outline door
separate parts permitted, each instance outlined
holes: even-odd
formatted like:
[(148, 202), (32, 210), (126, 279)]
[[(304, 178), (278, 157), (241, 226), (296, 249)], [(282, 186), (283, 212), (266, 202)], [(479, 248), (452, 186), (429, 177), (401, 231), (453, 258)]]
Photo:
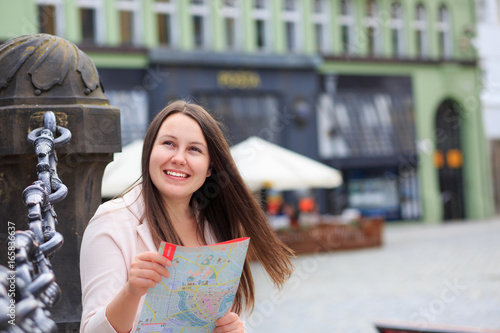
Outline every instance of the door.
[(445, 101), (440, 106), (436, 115), (436, 138), (435, 165), (438, 170), (440, 191), (443, 208), (443, 220), (463, 219), (465, 217), (463, 183), (463, 157), (461, 141), (461, 125), (463, 121), (460, 115), (458, 104), (452, 101)]

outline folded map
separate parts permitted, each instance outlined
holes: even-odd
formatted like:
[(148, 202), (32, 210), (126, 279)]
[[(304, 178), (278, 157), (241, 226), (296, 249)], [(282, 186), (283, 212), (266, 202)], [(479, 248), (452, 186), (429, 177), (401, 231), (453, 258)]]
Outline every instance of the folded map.
[(173, 263), (168, 269), (170, 274), (169, 278), (165, 278), (153, 288), (149, 289), (146, 295), (137, 327), (135, 333), (157, 332), (162, 333), (192, 333), (204, 332), (211, 333), (215, 327), (215, 321), (225, 315), (230, 309), (233, 303), (240, 279), (250, 239), (245, 237), (211, 245), (196, 247), (186, 247), (162, 242), (158, 250)]

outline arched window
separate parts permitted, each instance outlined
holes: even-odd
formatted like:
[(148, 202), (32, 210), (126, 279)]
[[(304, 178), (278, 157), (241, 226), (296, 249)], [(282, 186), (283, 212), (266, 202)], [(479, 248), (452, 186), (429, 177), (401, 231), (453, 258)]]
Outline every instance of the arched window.
[(450, 14), (448, 9), (444, 4), (439, 8), (437, 25), (439, 48), (439, 56), (442, 58), (450, 58), (452, 55), (452, 40), (451, 23), (451, 19)]
[(369, 56), (375, 56), (380, 55), (382, 43), (381, 37), (381, 33), (379, 27), (380, 26), (378, 17), (379, 13), (378, 5), (376, 0), (366, 0), (366, 14), (365, 21), (367, 40), (368, 45), (367, 46)]
[(414, 27), (415, 31), (415, 41), (416, 53), (417, 57), (423, 58), (429, 56), (429, 48), (428, 43), (429, 45), (428, 30), (428, 22), (427, 13), (425, 8), (423, 4), (418, 4), (416, 8), (415, 15)]
[(404, 15), (403, 8), (400, 1), (394, 1), (391, 6), (391, 18), (389, 24), (391, 32), (391, 40), (392, 54), (396, 57), (403, 57), (405, 54), (405, 32)]
[(351, 0), (340, 0), (340, 13), (339, 22), (341, 29), (341, 36), (342, 52), (346, 54), (354, 53), (355, 47), (356, 46), (354, 42), (355, 36), (355, 21), (354, 8)]

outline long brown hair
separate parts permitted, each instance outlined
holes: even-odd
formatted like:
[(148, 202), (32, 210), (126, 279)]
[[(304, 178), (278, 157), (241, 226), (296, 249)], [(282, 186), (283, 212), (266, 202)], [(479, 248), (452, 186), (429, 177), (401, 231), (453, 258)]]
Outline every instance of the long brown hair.
[[(207, 178), (205, 182), (193, 195), (190, 203), (191, 207), (197, 211), (199, 232), (203, 236), (206, 229), (206, 222), (218, 242), (225, 241), (241, 237), (251, 237), (247, 258), (257, 259), (263, 266), (277, 287), (281, 288), (293, 271), (293, 264), (289, 261), (294, 252), (282, 243), (268, 224), (267, 218), (259, 203), (245, 184), (234, 162), (227, 142), (218, 122), (201, 106), (183, 101), (175, 101), (163, 109), (152, 121), (145, 136), (142, 157), (142, 166), (143, 182), (142, 191), (145, 204), (145, 220), (149, 225), (156, 247), (163, 240), (174, 244), (183, 245), (172, 224), (159, 192), (152, 182), (149, 172), (149, 162), (152, 149), (158, 132), (165, 119), (174, 113), (181, 113), (194, 119), (200, 126), (206, 140), (212, 169), (211, 176)], [(252, 310), (254, 303), (254, 285), (249, 265), (247, 260), (244, 265), (239, 287), (235, 297), (234, 310), (241, 314), (244, 301), (246, 308)]]

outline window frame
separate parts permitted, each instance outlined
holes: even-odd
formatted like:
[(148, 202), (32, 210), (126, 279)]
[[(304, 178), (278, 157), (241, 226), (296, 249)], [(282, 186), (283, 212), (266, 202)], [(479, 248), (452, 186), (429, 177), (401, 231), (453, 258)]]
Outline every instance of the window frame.
[[(426, 8), (423, 3), (419, 2), (415, 7), (415, 12), (413, 24), (413, 28), (415, 33), (415, 37), (416, 55), (419, 58), (425, 58), (429, 57), (430, 53), (429, 44), (428, 16), (428, 12)], [(419, 9), (422, 8), (422, 12), (424, 17), (419, 17)], [(416, 38), (420, 33), (420, 39)]]
[[(453, 45), (452, 28), (452, 24), (451, 13), (448, 7), (444, 3), (438, 7), (438, 19), (436, 25), (436, 30), (438, 33), (439, 52), (440, 52), (439, 56), (444, 59), (448, 59), (452, 57), (453, 53)], [(443, 8), (445, 11), (445, 17), (443, 21), (441, 18)], [(443, 40), (440, 39), (442, 35)], [(445, 44), (441, 44), (442, 41)]]
[[(192, 34), (193, 48), (199, 50), (208, 50), (211, 44), (211, 39), (210, 11), (210, 7), (207, 0), (201, 0), (202, 4), (196, 4), (191, 2), (191, 0), (188, 8)], [(201, 45), (197, 45), (195, 36), (194, 23), (194, 18), (197, 16), (202, 18), (202, 41)]]
[[(93, 9), (95, 12), (95, 24), (94, 28), (95, 33), (94, 44), (97, 45), (104, 45), (106, 42), (106, 31), (104, 9), (104, 4), (102, 0), (76, 0), (75, 4), (79, 11), (82, 9)], [(81, 32), (82, 44), (83, 42), (83, 28)], [(82, 29), (83, 27), (83, 22), (80, 22)]]
[[(177, 12), (178, 14), (178, 5), (177, 0), (171, 0), (167, 3), (165, 2), (155, 1), (153, 5), (153, 10), (157, 20), (159, 14), (169, 15), (170, 29), (170, 36), (169, 34), (170, 41), (170, 45), (162, 44), (160, 43), (159, 34), (157, 37), (157, 42), (160, 47), (175, 48), (179, 46), (180, 41), (179, 39), (180, 33), (178, 17)], [(158, 29), (158, 22), (156, 22), (156, 29)]]
[[(341, 34), (341, 52), (344, 54), (354, 54), (356, 50), (356, 47), (354, 43), (356, 37), (356, 33), (355, 31), (356, 27), (355, 8), (353, 4), (352, 0), (342, 0), (337, 3), (340, 5), (340, 8), (338, 20), (340, 28)], [(344, 28), (347, 29), (348, 35), (348, 41), (347, 45), (344, 45), (344, 39), (343, 32)], [(344, 1), (347, 5), (347, 14), (342, 13), (342, 4)]]
[[(54, 19), (55, 25), (54, 29), (55, 31), (55, 35), (62, 37), (64, 37), (65, 27), (64, 3), (64, 1), (60, 0), (35, 0), (35, 5), (54, 6), (55, 8), (55, 21)], [(37, 26), (38, 30), (40, 30), (40, 26)], [(39, 15), (38, 11), (37, 9), (37, 14)]]
[[(257, 52), (270, 52), (273, 41), (271, 16), (271, 9), (269, 6), (270, 3), (267, 1), (262, 1), (263, 7), (258, 7), (254, 5), (261, 0), (252, 0), (252, 18), (255, 35), (255, 46)], [(256, 27), (257, 25), (257, 21), (262, 21), (264, 24), (264, 31), (265, 29), (264, 38), (264, 45), (260, 48), (257, 42), (258, 36), (257, 37), (258, 32)]]
[[(328, 37), (328, 31), (331, 31), (331, 26), (329, 17), (330, 9), (330, 3), (326, 0), (313, 0), (311, 3), (313, 7), (311, 17), (311, 21), (313, 25), (313, 31), (315, 43), (316, 52), (321, 53), (327, 53), (331, 52), (331, 45), (330, 40)], [(316, 29), (317, 25), (318, 26), (322, 27), (323, 35), (318, 37)], [(321, 3), (319, 13), (316, 9), (316, 1), (319, 1)]]
[[(369, 45), (367, 49), (369, 56), (378, 57), (381, 55), (382, 49), (382, 31), (380, 25), (380, 19), (379, 15), (380, 13), (379, 4), (377, 0), (366, 0), (365, 3), (366, 4), (365, 9), (366, 14), (364, 18), (364, 23), (365, 29), (368, 39), (373, 38), (373, 50), (370, 50)], [(370, 9), (371, 5), (374, 5), (374, 11), (370, 16)], [(373, 29), (373, 34), (371, 37), (368, 30)]]
[[(132, 28), (131, 45), (138, 46), (142, 45), (143, 39), (143, 28), (142, 15), (141, 0), (116, 0), (115, 5), (116, 10), (120, 13), (123, 11), (127, 11), (132, 13)], [(122, 30), (121, 21), (120, 19), (119, 23), (120, 31)], [(124, 44), (124, 41), (120, 39), (121, 43)]]
[[(391, 3), (391, 17), (389, 23), (390, 32), (391, 36), (391, 43), (392, 53), (394, 57), (399, 58), (404, 57), (406, 49), (405, 20), (404, 15), (403, 2), (398, 0)], [(395, 32), (397, 33), (399, 42), (396, 48), (394, 46), (393, 39), (392, 41), (393, 36), (391, 35)], [(395, 11), (394, 7), (399, 4), (399, 11)]]

